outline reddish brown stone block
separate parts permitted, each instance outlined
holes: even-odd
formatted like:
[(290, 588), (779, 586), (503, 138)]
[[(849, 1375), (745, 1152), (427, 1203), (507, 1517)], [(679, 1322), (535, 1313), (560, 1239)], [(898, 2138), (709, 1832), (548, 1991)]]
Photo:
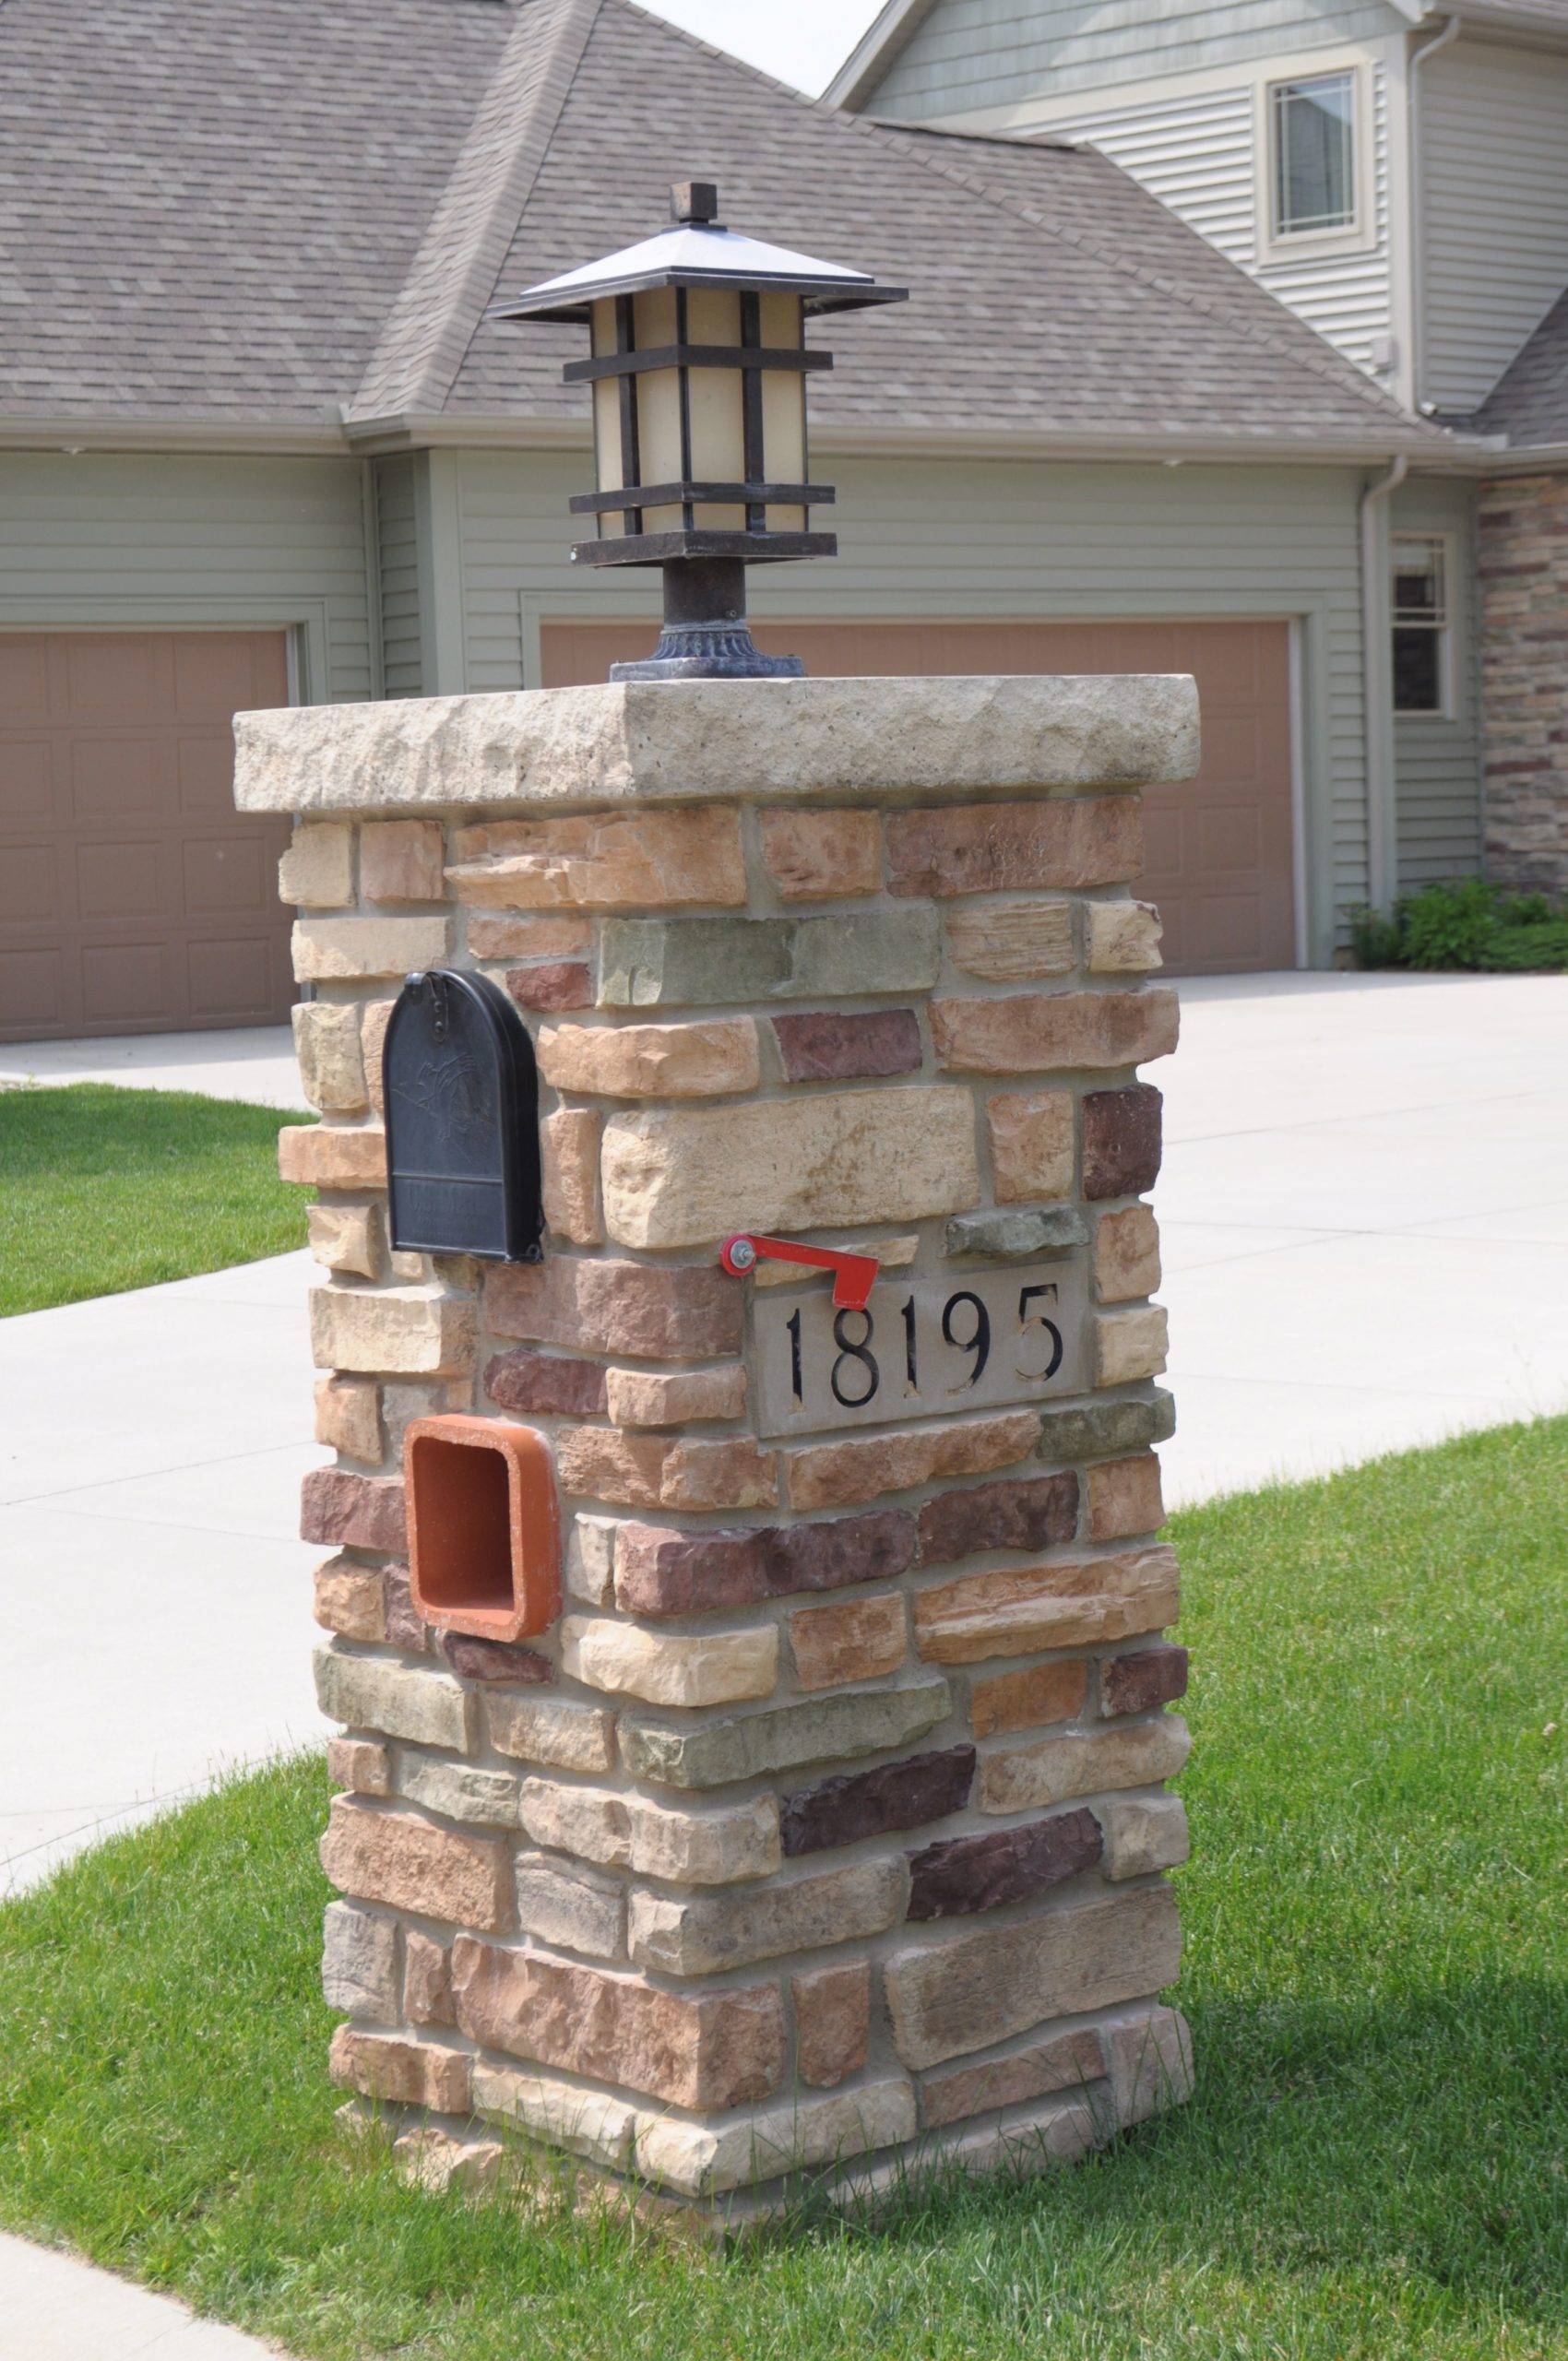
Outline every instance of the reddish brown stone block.
[(880, 814), (871, 810), (802, 811), (765, 809), (759, 816), (763, 858), (781, 898), (788, 901), (826, 899), (874, 894), (881, 885), (882, 834)]
[(405, 1928), (403, 2003), (405, 2016), (413, 2023), (456, 2025), (450, 1971), (450, 1947), (416, 1928)]
[(307, 1474), (302, 1484), (301, 1537), (307, 1541), (399, 1553), (407, 1548), (406, 1508), (402, 1483), (378, 1480), (335, 1469), (321, 1469)]
[(778, 1015), (772, 1021), (786, 1079), (792, 1082), (893, 1076), (918, 1072), (922, 1062), (923, 1051), (918, 1018), (911, 1008), (856, 1014), (838, 1012), (806, 1013)]
[(636, 1977), (614, 1975), (542, 1956), (514, 1952), (460, 1935), (453, 1947), (453, 1987), (459, 2027), (482, 2045), (692, 2108), (719, 2110), (769, 2095), (782, 2081), (786, 2059), (786, 2031), (780, 1995), (773, 1985), (690, 1994), (663, 1991)]
[(802, 1592), (818, 1592), (897, 1577), (916, 1562), (917, 1520), (906, 1510), (792, 1526), (683, 1532), (635, 1524), (622, 1525), (616, 1541), (615, 1594), (624, 1611), (644, 1615), (684, 1614), (740, 1606)]
[(787, 1497), (796, 1510), (851, 1506), (937, 1479), (988, 1473), (1024, 1460), (1035, 1451), (1041, 1435), (1039, 1413), (1028, 1409), (992, 1417), (873, 1433), (808, 1447), (786, 1456)]
[(391, 904), (436, 902), (444, 896), (444, 834), (439, 821), (368, 821), (360, 831), (360, 872), (362, 891), (366, 901)]
[(890, 891), (896, 895), (948, 896), (1019, 889), (1063, 890), (1127, 882), (1137, 875), (1142, 864), (1141, 817), (1137, 797), (1049, 798), (1036, 801), (892, 812), (886, 823)]
[(503, 1642), (476, 1635), (448, 1632), (441, 1638), (441, 1651), (456, 1674), (476, 1682), (548, 1685), (554, 1680), (554, 1667), (547, 1656), (519, 1643)]
[(907, 1916), (911, 1920), (927, 1920), (983, 1911), (1029, 1897), (1066, 1881), (1099, 1860), (1103, 1844), (1099, 1826), (1091, 1811), (1077, 1809), (1025, 1826), (939, 1841), (909, 1855), (911, 1883)]
[(567, 961), (551, 961), (508, 969), (505, 979), (506, 990), (521, 1008), (550, 1013), (584, 1009), (593, 1005), (594, 992), (592, 974), (588, 964)]
[(386, 1568), (386, 1638), (389, 1643), (409, 1652), (428, 1653), (433, 1634), (413, 1603), (409, 1567), (404, 1563)]
[(321, 1842), (321, 1860), (326, 1876), (342, 1892), (444, 1922), (501, 1932), (509, 1923), (511, 1902), (510, 1864), (504, 1842), (440, 1827), (411, 1813), (372, 1809), (341, 1797), (333, 1800), (327, 1830)]
[(399, 2037), (367, 2033), (349, 2024), (339, 2024), (334, 2033), (329, 2058), (332, 2080), (362, 2094), (391, 2103), (418, 2106), (444, 2113), (465, 2113), (469, 2106), (471, 2059), (465, 2054)]
[(1114, 1540), (1157, 1532), (1165, 1520), (1158, 1462), (1151, 1453), (1132, 1458), (1106, 1463), (1086, 1471), (1088, 1498), (1087, 1532), (1092, 1540)]
[(541, 1352), (527, 1347), (517, 1347), (493, 1357), (485, 1370), (484, 1385), (489, 1396), (499, 1407), (521, 1415), (584, 1417), (602, 1414), (606, 1406), (606, 1371), (600, 1364)]
[(1073, 1719), (1082, 1712), (1087, 1697), (1087, 1664), (1069, 1657), (976, 1681), (971, 1694), (970, 1723), (978, 1738)]
[(784, 1799), (781, 1825), (784, 1854), (790, 1857), (857, 1842), (865, 1837), (917, 1827), (965, 1808), (974, 1778), (976, 1752), (972, 1746), (962, 1745), (885, 1764), (864, 1773), (837, 1775)]
[(1100, 1711), (1106, 1717), (1143, 1713), (1182, 1697), (1187, 1688), (1189, 1661), (1187, 1649), (1175, 1643), (1162, 1643), (1103, 1660), (1100, 1668)]
[(1117, 1089), (1087, 1093), (1083, 1100), (1083, 1194), (1090, 1200), (1142, 1193), (1153, 1187), (1161, 1163), (1162, 1095), (1157, 1087), (1139, 1084)]
[(791, 1990), (797, 2025), (797, 2070), (801, 2080), (812, 2088), (834, 2087), (864, 2065), (868, 2048), (872, 1972), (869, 1961), (861, 1961), (792, 1976)]
[(908, 1613), (902, 1594), (890, 1593), (804, 1610), (790, 1618), (790, 1643), (802, 1688), (810, 1691), (876, 1679), (895, 1670), (905, 1657), (908, 1644)]
[(1074, 1538), (1077, 1521), (1078, 1478), (1070, 1470), (1045, 1477), (1009, 1479), (945, 1494), (925, 1504), (918, 1513), (921, 1562), (937, 1564), (986, 1550), (1041, 1548)]
[(930, 1019), (939, 1065), (948, 1070), (996, 1075), (1134, 1065), (1170, 1053), (1177, 1044), (1178, 1003), (1174, 991), (1161, 989), (1141, 991), (1062, 992), (977, 1000), (956, 998), (933, 1000)]
[(1005, 2058), (926, 2078), (922, 2094), (924, 2121), (931, 2129), (1092, 2082), (1104, 2075), (1105, 2064), (1099, 2033), (1087, 2028), (1034, 2041)]
[(776, 1453), (745, 1436), (715, 1440), (679, 1438), (585, 1425), (562, 1432), (555, 1442), (556, 1467), (562, 1492), (624, 1506), (728, 1511), (778, 1505), (778, 1480)]
[(595, 1352), (654, 1359), (711, 1359), (737, 1354), (742, 1347), (744, 1296), (737, 1283), (714, 1265), (673, 1266), (556, 1255), (540, 1264), (493, 1266), (484, 1278), (484, 1309), (487, 1324), (500, 1335)]

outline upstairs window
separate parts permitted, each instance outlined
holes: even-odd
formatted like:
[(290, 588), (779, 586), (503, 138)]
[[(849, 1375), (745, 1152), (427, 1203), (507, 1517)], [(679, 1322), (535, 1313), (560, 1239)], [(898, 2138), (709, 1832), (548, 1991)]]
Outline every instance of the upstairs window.
[(1393, 540), (1393, 679), (1395, 712), (1403, 716), (1443, 717), (1448, 711), (1449, 611), (1445, 547), (1441, 538), (1399, 536)]
[(1272, 235), (1277, 240), (1313, 237), (1351, 231), (1357, 227), (1357, 75), (1353, 67), (1271, 85), (1268, 102), (1272, 175)]

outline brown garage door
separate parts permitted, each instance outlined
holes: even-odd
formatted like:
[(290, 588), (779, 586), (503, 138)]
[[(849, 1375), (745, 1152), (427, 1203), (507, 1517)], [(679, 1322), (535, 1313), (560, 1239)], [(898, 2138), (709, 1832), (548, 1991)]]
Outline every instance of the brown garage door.
[[(1146, 797), (1146, 872), (1139, 887), (1162, 910), (1166, 963), (1174, 972), (1232, 972), (1294, 966), (1289, 642), (1286, 623), (1255, 622), (1041, 623), (812, 623), (756, 625), (755, 638), (769, 652), (798, 652), (811, 673), (832, 675), (1007, 672), (1193, 672), (1198, 682), (1202, 711), (1203, 767), (1198, 778), (1181, 787), (1156, 789)], [(653, 631), (633, 624), (548, 623), (542, 632), (544, 682), (550, 686), (604, 679), (610, 662), (649, 651)]]
[(249, 1025), (284, 1020), (291, 1003), (287, 916), (277, 900), (275, 861), (287, 840), (288, 823), (239, 816), (233, 809), (232, 718), (236, 710), (288, 702), (287, 644), (281, 632), (0, 635), (0, 1040)]

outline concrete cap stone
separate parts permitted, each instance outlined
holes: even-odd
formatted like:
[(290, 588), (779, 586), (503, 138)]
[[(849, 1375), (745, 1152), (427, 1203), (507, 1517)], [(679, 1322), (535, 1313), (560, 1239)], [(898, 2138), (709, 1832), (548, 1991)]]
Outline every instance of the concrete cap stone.
[(601, 684), (479, 695), (268, 710), (236, 715), (236, 801), (242, 811), (309, 813), (470, 808), (552, 811), (725, 800), (780, 805), (823, 798), (895, 803), (1025, 790), (1071, 792), (1178, 782), (1195, 774), (1199, 759), (1197, 695), (1188, 675), (914, 677)]

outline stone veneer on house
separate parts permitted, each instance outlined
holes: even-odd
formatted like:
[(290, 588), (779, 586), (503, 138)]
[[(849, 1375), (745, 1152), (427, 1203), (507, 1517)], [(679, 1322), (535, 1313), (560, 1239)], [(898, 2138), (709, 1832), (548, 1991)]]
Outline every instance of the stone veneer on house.
[(1479, 504), (1479, 569), (1482, 599), (1481, 701), (1484, 727), (1484, 866), (1489, 878), (1509, 886), (1568, 895), (1568, 474), (1503, 478), (1482, 487)]
[[(281, 872), (310, 1002), (295, 1012), (302, 1078), (322, 1124), (282, 1133), (284, 1175), (312, 1185), (318, 1435), (337, 1460), (304, 1482), (303, 1534), (332, 1551), (316, 1574), (320, 1702), (335, 1721), (325, 1980), (339, 2082), (386, 2107), (422, 2174), (484, 2178), (507, 2126), (569, 2151), (588, 2167), (730, 2215), (768, 2208), (796, 2168), (860, 2189), (927, 2154), (976, 2169), (1070, 2158), (1187, 2090), (1185, 2028), (1160, 2001), (1181, 1951), (1168, 1870), (1188, 1851), (1182, 1803), (1164, 1787), (1185, 1760), (1184, 1652), (1161, 1639), (1178, 1601), (1153, 1447), (1171, 1431), (1154, 1217), (1159, 1097), (1134, 1071), (1175, 1045), (1176, 995), (1156, 982), (1158, 919), (1127, 893), (1141, 866), (1138, 787), (1196, 768), (1195, 693), (1184, 678), (640, 684), (242, 717), (237, 793), (243, 807), (303, 813)], [(772, 1441), (758, 1435), (753, 1307), (781, 1269), (742, 1282), (719, 1269), (719, 1241), (743, 1228), (871, 1248), (898, 1275), (962, 1283), (1046, 1261), (1086, 1289), (1078, 1394)], [(535, 1031), (542, 1086), (547, 1253), (536, 1268), (388, 1252), (379, 1046), (404, 971), (445, 961), (502, 980)], [(410, 1602), (400, 1463), (408, 1422), (445, 1407), (527, 1422), (550, 1437), (562, 1499), (566, 1609), (547, 1635), (512, 1645), (427, 1629)]]

